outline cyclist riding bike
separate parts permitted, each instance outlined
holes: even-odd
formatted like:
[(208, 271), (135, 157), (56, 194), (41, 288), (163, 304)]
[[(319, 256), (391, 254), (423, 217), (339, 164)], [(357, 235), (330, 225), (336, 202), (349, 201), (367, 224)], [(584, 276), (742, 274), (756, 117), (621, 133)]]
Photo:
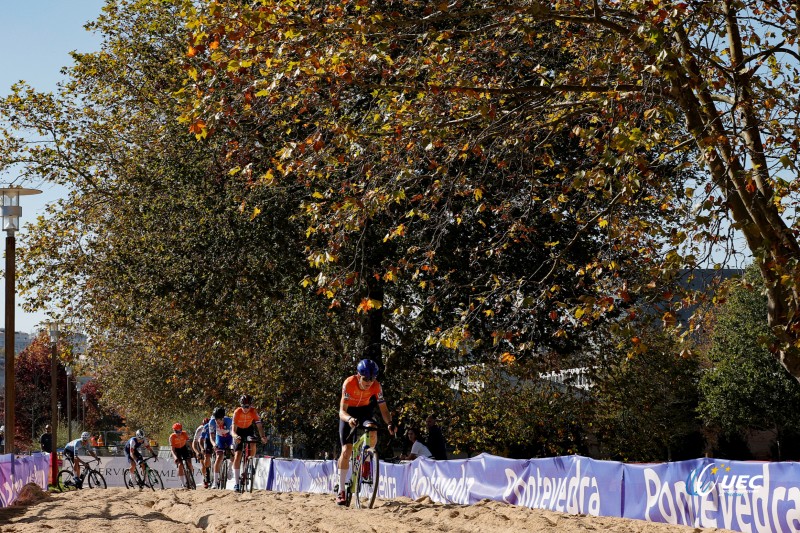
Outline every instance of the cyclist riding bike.
[(224, 458), (225, 450), (230, 449), (233, 443), (233, 436), (230, 434), (233, 427), (233, 419), (225, 415), (225, 409), (222, 407), (217, 407), (212, 414), (213, 418), (209, 421), (209, 435), (211, 440), (214, 444), (214, 449), (216, 456), (214, 464), (214, 488), (221, 488), (219, 476), (220, 472), (220, 467)]
[(348, 437), (353, 429), (359, 425), (367, 425), (369, 432), (370, 446), (374, 448), (377, 444), (377, 427), (374, 417), (374, 404), (377, 403), (384, 421), (388, 426), (389, 432), (392, 436), (395, 431), (391, 415), (384, 399), (381, 385), (376, 380), (379, 369), (377, 363), (369, 359), (362, 359), (357, 366), (357, 373), (347, 378), (343, 383), (339, 411), (339, 435), (342, 448), (338, 463), (339, 473), (339, 490), (336, 501), (340, 505), (346, 505), (346, 494), (344, 489), (348, 475), (348, 468), (353, 446)]
[(126, 443), (124, 447), (124, 454), (128, 461), (131, 475), (135, 479), (136, 472), (135, 468), (138, 464), (141, 469), (143, 478), (146, 478), (146, 473), (144, 461), (139, 449), (142, 445), (149, 451), (154, 459), (157, 460), (157, 456), (152, 449), (150, 445), (147, 441), (143, 430), (139, 429)]
[(64, 457), (68, 458), (73, 465), (74, 478), (78, 479), (80, 475), (80, 462), (75, 459), (78, 454), (82, 450), (96, 459), (98, 458), (94, 447), (91, 446), (90, 441), (91, 436), (90, 433), (85, 431), (81, 434), (80, 438), (74, 440), (65, 445), (63, 452)]
[[(252, 398), (248, 395), (242, 395), (240, 398), (240, 406), (233, 412), (233, 427), (232, 434), (236, 443), (233, 467), (235, 483), (234, 491), (239, 491), (240, 466), (242, 454), (247, 437), (254, 437), (256, 427), (262, 443), (266, 443), (266, 437), (264, 433), (261, 419), (256, 410), (252, 405)], [(255, 442), (247, 444), (249, 448), (248, 454), (253, 457), (256, 452)]]
[(211, 457), (213, 453), (213, 445), (210, 438), (209, 426), (210, 418), (203, 418), (202, 424), (197, 427), (195, 431), (191, 446), (195, 452), (199, 462), (201, 463), (204, 479), (204, 488), (208, 488), (211, 480), (208, 478), (207, 473), (210, 468)]
[(173, 433), (169, 436), (169, 441), (173, 458), (178, 470), (178, 475), (184, 487), (187, 487), (186, 476), (194, 474), (191, 472), (185, 472), (184, 465), (184, 461), (188, 460), (191, 466), (192, 453), (187, 445), (190, 438), (189, 434), (185, 431), (183, 431), (182, 424), (176, 423), (172, 425)]

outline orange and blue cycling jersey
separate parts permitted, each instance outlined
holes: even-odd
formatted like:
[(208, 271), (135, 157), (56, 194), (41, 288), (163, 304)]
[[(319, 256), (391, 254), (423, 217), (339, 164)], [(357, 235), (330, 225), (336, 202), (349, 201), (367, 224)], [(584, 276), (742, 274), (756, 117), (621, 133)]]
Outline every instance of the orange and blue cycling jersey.
[(255, 408), (251, 407), (246, 413), (241, 407), (235, 409), (233, 416), (233, 424), (238, 428), (248, 428), (255, 422), (260, 421), (260, 418)]
[(179, 433), (174, 433), (170, 434), (169, 441), (171, 448), (181, 448), (185, 446), (189, 439), (189, 435), (186, 431), (182, 431)]
[(373, 381), (366, 390), (362, 390), (359, 385), (358, 375), (354, 375), (349, 377), (344, 381), (342, 391), (345, 407), (357, 407), (369, 405), (371, 397), (376, 398), (377, 403), (385, 403), (381, 386), (377, 381)]

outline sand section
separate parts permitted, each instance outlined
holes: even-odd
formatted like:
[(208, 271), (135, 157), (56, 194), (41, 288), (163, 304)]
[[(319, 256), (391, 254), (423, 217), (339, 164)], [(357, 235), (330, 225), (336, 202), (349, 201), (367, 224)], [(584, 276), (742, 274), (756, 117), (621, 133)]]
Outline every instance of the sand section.
[(437, 504), (426, 498), (416, 501), (403, 498), (391, 501), (378, 501), (372, 510), (349, 509), (336, 506), (331, 495), (258, 491), (251, 494), (239, 495), (229, 491), (171, 489), (157, 492), (142, 492), (123, 489), (85, 490), (55, 495), (30, 505), (0, 509), (0, 532), (38, 533), (45, 531), (140, 533), (145, 532), (172, 533), (205, 531), (222, 533), (285, 532), (435, 532), (490, 532), (494, 533), (541, 532), (563, 533), (592, 531), (597, 532), (655, 533), (705, 531), (727, 531), (719, 529), (700, 529), (616, 518), (577, 516), (512, 506), (488, 500), (471, 506)]

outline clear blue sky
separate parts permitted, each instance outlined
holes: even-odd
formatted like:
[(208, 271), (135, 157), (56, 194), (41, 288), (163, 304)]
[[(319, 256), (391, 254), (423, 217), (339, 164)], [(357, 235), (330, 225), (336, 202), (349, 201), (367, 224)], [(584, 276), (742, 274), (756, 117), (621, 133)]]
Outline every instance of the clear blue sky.
[[(60, 69), (73, 63), (69, 54), (72, 51), (90, 52), (99, 49), (100, 37), (83, 29), (84, 24), (97, 18), (106, 0), (0, 0), (0, 95), (6, 96), (14, 83), (23, 80), (38, 90), (45, 91), (54, 91), (62, 78)], [(46, 204), (58, 198), (64, 192), (51, 185), (40, 183), (17, 183), (24, 186), (42, 189), (43, 195), (22, 198), (22, 224), (33, 221), (43, 210)], [(16, 330), (30, 332), (46, 317), (42, 314), (27, 314), (22, 311), (17, 296)], [(0, 174), (0, 184), (5, 185), (13, 181), (16, 176), (9, 174)], [(0, 304), (0, 328), (5, 326), (5, 307)], [(0, 289), (4, 294), (5, 283), (3, 279)], [(5, 254), (4, 237), (0, 246)], [(0, 269), (4, 270), (4, 258)]]

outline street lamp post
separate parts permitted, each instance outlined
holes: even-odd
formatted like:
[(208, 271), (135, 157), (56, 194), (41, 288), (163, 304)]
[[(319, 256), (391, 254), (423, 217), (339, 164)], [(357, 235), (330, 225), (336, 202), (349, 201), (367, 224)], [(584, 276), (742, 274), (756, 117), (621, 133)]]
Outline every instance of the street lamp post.
[(87, 396), (85, 393), (81, 393), (82, 405), (81, 427), (82, 431), (86, 430), (85, 426), (86, 406), (86, 400)]
[(76, 421), (80, 427), (80, 431), (83, 431), (83, 426), (81, 414), (81, 386), (77, 375), (76, 377), (75, 383), (76, 399)]
[(15, 372), (14, 365), (15, 353), (14, 349), (15, 311), (15, 279), (16, 275), (15, 260), (15, 232), (20, 229), (19, 220), (22, 213), (19, 201), (20, 196), (39, 194), (40, 190), (9, 186), (5, 188), (0, 188), (2, 196), (2, 216), (3, 230), (7, 232), (6, 243), (6, 272), (5, 295), (5, 425), (6, 431), (5, 437), (5, 453), (14, 453), (15, 421)]
[(57, 438), (58, 418), (60, 414), (60, 403), (57, 399), (57, 345), (59, 334), (59, 325), (57, 321), (52, 321), (48, 323), (51, 346), (51, 442), (51, 478), (55, 484), (57, 482), (58, 468), (58, 463), (56, 459), (57, 447)]
[(66, 363), (65, 369), (67, 380), (67, 394), (66, 403), (67, 401), (66, 410), (66, 417), (68, 432), (68, 442), (72, 441), (71, 409), (70, 388), (71, 390), (70, 378), (72, 374), (72, 369), (70, 365)]

